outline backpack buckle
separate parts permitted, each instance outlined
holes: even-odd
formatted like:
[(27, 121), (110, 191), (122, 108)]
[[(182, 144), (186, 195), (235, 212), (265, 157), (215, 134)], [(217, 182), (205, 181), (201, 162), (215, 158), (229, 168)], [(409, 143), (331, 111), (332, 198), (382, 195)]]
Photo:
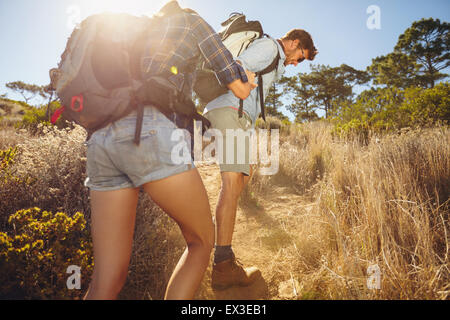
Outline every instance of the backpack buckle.
[[(71, 102), (71, 109), (76, 112), (80, 112), (82, 111), (84, 107), (83, 104), (83, 95), (81, 94), (77, 96), (73, 96)], [(78, 107), (76, 107), (76, 105), (78, 102)]]
[(57, 110), (56, 109), (52, 117), (51, 118), (51, 122), (54, 126), (61, 115), (62, 113), (65, 109), (65, 108), (63, 105), (60, 109), (59, 107)]

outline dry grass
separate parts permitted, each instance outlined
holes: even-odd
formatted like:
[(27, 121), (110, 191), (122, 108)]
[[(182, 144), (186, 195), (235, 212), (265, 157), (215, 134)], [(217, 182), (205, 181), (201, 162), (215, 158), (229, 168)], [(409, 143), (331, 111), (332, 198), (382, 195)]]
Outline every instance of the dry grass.
[[(261, 244), (272, 253), (267, 266), (271, 296), (276, 296), (279, 283), (287, 280), (298, 281), (299, 285), (296, 289), (298, 299), (448, 299), (450, 291), (449, 246), (450, 130), (444, 127), (373, 138), (368, 145), (361, 145), (356, 140), (338, 141), (332, 138), (331, 129), (327, 124), (320, 122), (292, 127), (281, 137), (280, 154), (280, 172), (274, 176), (255, 176), (241, 202), (251, 206), (260, 206), (262, 197), (276, 185), (303, 196), (305, 203), (301, 203), (288, 214), (270, 218), (280, 224), (276, 229), (272, 224), (260, 237)], [(70, 215), (80, 210), (90, 221), (89, 195), (83, 184), (85, 177), (85, 132), (79, 128), (72, 130), (52, 130), (39, 137), (7, 127), (0, 130), (0, 150), (17, 145), (19, 153), (10, 171), (18, 180), (1, 181), (0, 222), (17, 210), (36, 206), (49, 211), (63, 211)], [(185, 246), (177, 226), (148, 197), (142, 194), (138, 208), (132, 258), (128, 280), (121, 294), (121, 299), (162, 299), (168, 279)], [(367, 267), (376, 263), (381, 271), (381, 290), (367, 289)]]
[[(357, 140), (337, 141), (332, 139), (331, 128), (324, 124), (316, 123), (291, 131), (291, 135), (285, 138), (280, 150), (280, 173), (272, 177), (256, 176), (246, 192), (246, 199), (255, 200), (261, 192), (267, 193), (280, 179), (286, 184), (294, 183), (299, 194), (308, 195), (312, 202), (309, 210), (297, 210), (295, 216), (279, 218), (285, 232), (279, 241), (289, 239), (290, 243), (275, 247), (282, 253), (283, 259), (276, 259), (276, 270), (283, 270), (280, 279), (296, 278), (301, 285), (297, 298), (308, 299), (448, 299), (450, 292), (449, 248), (450, 142), (450, 130), (446, 127), (374, 137), (367, 146), (360, 145)], [(367, 268), (376, 263), (381, 272), (381, 290), (367, 289)], [(276, 244), (278, 240), (271, 237), (271, 243)]]
[(0, 218), (3, 222), (10, 215), (21, 209), (35, 207), (54, 212), (61, 211), (71, 215), (79, 211), (85, 213), (89, 213), (88, 192), (83, 186), (85, 175), (85, 147), (83, 143), (85, 136), (84, 130), (80, 128), (70, 131), (45, 128), (47, 134), (40, 136), (30, 136), (25, 129), (13, 134), (10, 128), (1, 132), (0, 137), (5, 137), (0, 144), (4, 147), (17, 147), (18, 151), (13, 164), (9, 169), (10, 178), (0, 180), (2, 201), (0, 209)]
[(257, 175), (252, 178), (251, 190), (261, 192), (273, 183), (282, 182), (289, 185), (302, 194), (311, 194), (316, 183), (323, 178), (330, 165), (332, 151), (332, 138), (330, 133), (331, 127), (325, 122), (316, 122), (303, 125), (292, 125), (289, 130), (285, 130), (288, 134), (280, 134), (279, 163), (279, 172), (273, 176), (265, 176)]

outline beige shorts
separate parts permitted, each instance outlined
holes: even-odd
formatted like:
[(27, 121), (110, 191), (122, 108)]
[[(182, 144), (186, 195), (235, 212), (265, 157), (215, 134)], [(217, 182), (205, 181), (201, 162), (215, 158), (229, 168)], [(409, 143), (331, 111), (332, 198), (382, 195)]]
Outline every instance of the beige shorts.
[[(221, 172), (241, 172), (246, 175), (250, 175), (251, 166), (250, 161), (251, 140), (248, 136), (251, 128), (252, 128), (252, 122), (250, 118), (245, 112), (240, 119), (236, 109), (231, 107), (225, 107), (212, 110), (203, 115), (212, 123), (212, 129), (217, 129), (222, 133), (223, 139), (223, 143), (221, 144), (216, 143), (216, 158), (219, 164)], [(226, 141), (232, 141), (232, 150), (228, 148), (229, 152), (227, 154), (227, 143), (230, 147), (230, 143)], [(217, 154), (220, 154), (218, 148), (222, 145), (221, 151), (223, 156), (218, 159)], [(232, 156), (234, 153), (234, 160)]]

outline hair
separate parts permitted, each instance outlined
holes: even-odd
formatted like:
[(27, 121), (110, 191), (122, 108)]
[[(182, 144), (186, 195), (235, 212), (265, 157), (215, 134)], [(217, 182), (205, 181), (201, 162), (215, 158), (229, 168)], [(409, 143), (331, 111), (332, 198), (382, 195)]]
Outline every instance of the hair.
[(317, 51), (316, 47), (314, 45), (311, 35), (306, 31), (302, 29), (292, 29), (284, 36), (283, 36), (282, 40), (299, 40), (301, 48), (308, 50), (312, 55), (313, 59)]

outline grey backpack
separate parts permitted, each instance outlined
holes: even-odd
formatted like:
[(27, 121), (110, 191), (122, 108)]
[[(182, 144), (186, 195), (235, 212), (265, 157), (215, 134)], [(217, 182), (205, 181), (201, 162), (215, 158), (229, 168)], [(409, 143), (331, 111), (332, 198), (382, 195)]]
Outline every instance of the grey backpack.
[(132, 55), (133, 50), (136, 46), (137, 42), (151, 25), (152, 19), (144, 17), (137, 17), (126, 14), (101, 14), (88, 17), (75, 29), (70, 37), (57, 69), (50, 69), (51, 85), (64, 107), (63, 112), (64, 118), (75, 122), (91, 132), (99, 129), (131, 112), (133, 107), (130, 102), (133, 94), (140, 86), (137, 75), (133, 75), (133, 69), (137, 72)]
[[(173, 84), (161, 75), (154, 75), (145, 81), (141, 81), (140, 59), (147, 40), (146, 36), (153, 23), (157, 23), (164, 17), (138, 17), (127, 14), (107, 14), (92, 15), (81, 23), (72, 33), (57, 68), (50, 70), (51, 89), (55, 91), (63, 107), (55, 112), (51, 120), (55, 122), (61, 113), (66, 120), (73, 121), (86, 129), (90, 134), (127, 115), (133, 110), (137, 110), (137, 117), (135, 137), (135, 143), (139, 146), (143, 115), (143, 106), (151, 103), (167, 115), (175, 113), (183, 115), (186, 123), (193, 119), (202, 120), (206, 127), (210, 125), (208, 121), (197, 113), (195, 106), (191, 99), (178, 90)], [(185, 9), (176, 6), (171, 6), (170, 14), (182, 13)]]

